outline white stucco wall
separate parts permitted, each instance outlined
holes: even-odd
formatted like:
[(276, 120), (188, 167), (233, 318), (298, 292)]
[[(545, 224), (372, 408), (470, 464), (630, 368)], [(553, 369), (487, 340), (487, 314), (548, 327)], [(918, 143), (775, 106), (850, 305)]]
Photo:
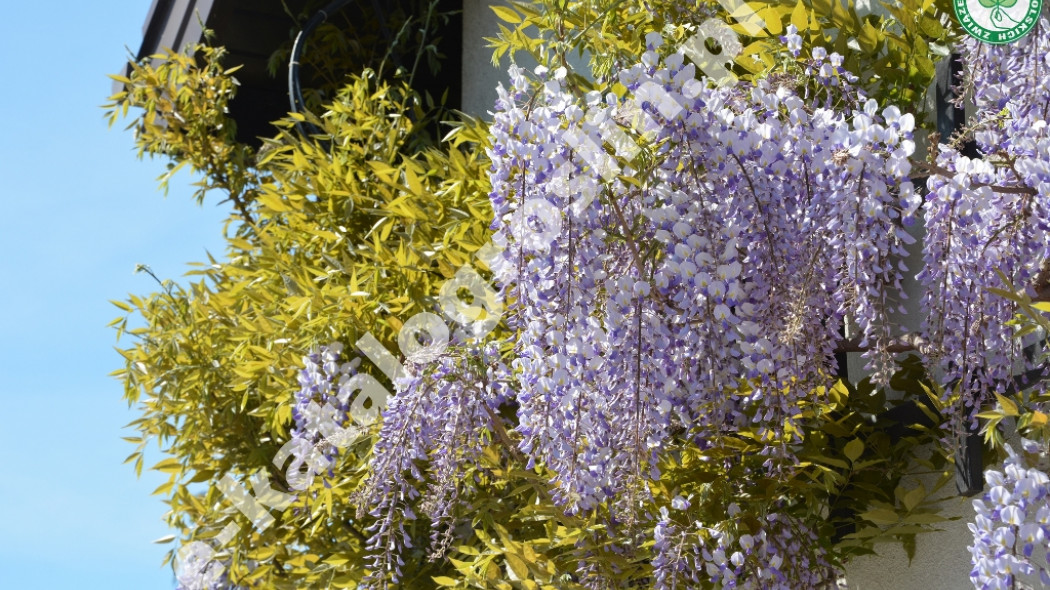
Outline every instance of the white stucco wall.
[[(497, 18), (489, 6), (497, 3), (492, 0), (463, 0), (463, 39), (462, 110), (469, 114), (489, 119), (486, 115), (492, 108), (497, 96), (496, 91), (497, 85), (506, 79), (505, 67), (497, 68), (491, 64), (492, 49), (487, 47), (486, 37), (495, 37), (498, 33)], [(505, 58), (503, 63), (508, 64)]]
[(947, 517), (962, 517), (958, 520), (943, 523), (941, 532), (924, 534), (917, 537), (915, 558), (911, 565), (901, 545), (889, 544), (878, 547), (879, 556), (867, 556), (855, 559), (845, 570), (849, 590), (966, 590), (974, 587), (969, 580), (971, 566), (967, 547), (973, 540), (966, 523), (974, 517), (969, 499), (956, 496), (947, 501), (943, 515)]
[[(940, 525), (942, 532), (921, 535), (917, 538), (915, 559), (911, 564), (901, 546), (888, 544), (878, 549), (880, 555), (858, 558), (846, 569), (850, 590), (895, 590), (902, 589), (943, 590), (965, 590), (973, 587), (969, 580), (971, 566), (968, 546), (972, 541), (972, 536), (966, 525), (974, 517), (970, 499), (958, 495), (953, 485), (949, 484), (945, 494), (944, 516), (960, 518)], [(908, 247), (909, 255), (905, 261), (909, 272), (902, 283), (908, 299), (902, 302), (907, 312), (903, 315), (894, 313), (894, 321), (911, 332), (919, 331), (924, 317), (921, 308), (921, 285), (913, 276), (923, 265), (922, 250), (925, 233), (921, 219), (908, 230), (917, 241)], [(850, 354), (849, 374), (852, 379), (859, 379), (866, 373), (863, 369), (864, 363), (859, 354)], [(923, 160), (928, 149), (926, 137), (916, 137), (916, 157)], [(939, 79), (947, 79), (949, 62), (943, 59), (938, 65)], [(926, 98), (929, 112), (935, 112), (935, 99), (932, 87)]]
[[(962, 518), (942, 524), (943, 532), (920, 536), (917, 541), (916, 557), (912, 566), (903, 550), (897, 545), (886, 545), (880, 548), (880, 555), (859, 558), (847, 568), (848, 587), (852, 590), (965, 590), (972, 587), (969, 581), (970, 563), (967, 548), (972, 539), (965, 523), (972, 517), (971, 500), (957, 496), (950, 488), (952, 498), (947, 502), (945, 516)], [(464, 0), (463, 91), (463, 111), (487, 119), (496, 98), (495, 87), (506, 80), (507, 58), (499, 69), (491, 64), (492, 49), (487, 47), (483, 37), (494, 37), (498, 31), (498, 19), (488, 7), (496, 0)], [(918, 286), (913, 279), (906, 280), (908, 318), (902, 322), (914, 331), (920, 323)], [(908, 267), (917, 270), (921, 265), (921, 242), (911, 248)], [(856, 354), (850, 357), (850, 376), (861, 374), (863, 364)], [(921, 224), (912, 230), (917, 237), (921, 237)]]
[[(485, 37), (497, 37), (499, 30), (498, 25), (501, 21), (489, 7), (493, 5), (508, 4), (497, 0), (464, 0), (463, 62), (462, 85), (463, 105), (462, 110), (468, 114), (490, 120), (489, 114), (497, 97), (496, 88), (499, 83), (508, 84), (507, 70), (511, 62), (508, 56), (504, 55), (498, 67), (493, 65), (491, 61), (493, 49), (486, 46)], [(567, 59), (576, 73), (588, 72), (589, 54), (582, 56), (572, 55)], [(537, 65), (534, 59), (524, 52), (518, 52), (515, 58), (517, 65), (530, 70)], [(502, 23), (511, 29), (512, 25)]]

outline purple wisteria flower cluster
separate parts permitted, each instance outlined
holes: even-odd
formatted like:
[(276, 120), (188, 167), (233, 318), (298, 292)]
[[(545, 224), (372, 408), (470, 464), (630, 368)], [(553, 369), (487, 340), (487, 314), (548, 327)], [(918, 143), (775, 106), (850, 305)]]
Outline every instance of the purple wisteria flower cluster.
[[(509, 397), (507, 367), (501, 362), (498, 346), (490, 344), (479, 348), (455, 348), (425, 366), (413, 367), (398, 385), (398, 393), (383, 412), (383, 419), (368, 478), (358, 494), (360, 505), (376, 520), (369, 530), (368, 548), (372, 556), (370, 564), (371, 576), (362, 582), (366, 588), (386, 588), (401, 578), (402, 552), (412, 546), (404, 524), (416, 518), (415, 507), (433, 524), (431, 556), (443, 556), (453, 539), (456, 511), (460, 500), (474, 483), (463, 476), (490, 438), (500, 405)], [(419, 482), (426, 482), (422, 494), (418, 488)]]
[(883, 109), (853, 90), (839, 71), (840, 57), (821, 54), (814, 65), (839, 81), (845, 113), (803, 98), (789, 85), (768, 82), (720, 88), (707, 84), (679, 52), (660, 57), (660, 35), (652, 35), (640, 63), (619, 73), (628, 97), (592, 93), (579, 102), (564, 83), (564, 72), (539, 69), (539, 90), (520, 69), (511, 70), (512, 88), (501, 90), (492, 130), (493, 242), (504, 249), (494, 271), (512, 305), (510, 323), (517, 331), (515, 364), (522, 450), (556, 473), (557, 499), (571, 511), (588, 510), (641, 478), (658, 477), (655, 458), (676, 426), (687, 426), (699, 438), (753, 424), (779, 432), (794, 413), (794, 403), (834, 375), (833, 353), (847, 316), (858, 325), (877, 375), (888, 377), (891, 358), (882, 351), (893, 335), (886, 313), (896, 309), (909, 223), (921, 202), (909, 181), (913, 118), (892, 107)]
[(336, 428), (351, 424), (350, 407), (354, 391), (351, 380), (361, 362), (360, 357), (346, 363), (342, 359), (343, 345), (337, 341), (327, 345), (318, 347), (302, 358), (303, 365), (298, 378), (300, 389), (296, 395), (292, 415), (295, 425), (292, 430), (290, 444), (291, 462), (288, 467), (289, 483), (293, 489), (302, 490), (308, 487), (314, 474), (334, 475), (333, 470), (346, 431), (337, 432)]
[[(838, 575), (828, 562), (815, 534), (802, 523), (778, 513), (771, 513), (756, 522), (758, 526), (754, 529), (743, 526), (740, 520), (728, 521), (717, 527), (705, 526), (698, 522), (688, 526), (677, 523), (664, 506), (654, 532), (656, 556), (653, 561), (655, 590), (681, 590), (700, 586), (718, 589), (793, 590), (800, 588), (834, 588)], [(729, 504), (727, 514), (734, 519), (740, 518), (740, 508), (734, 504)]]
[[(1017, 587), (1016, 582), (1037, 580), (1045, 587), (1050, 584), (1050, 476), (1037, 468), (1028, 466), (1024, 456), (1006, 446), (1008, 456), (1001, 471), (989, 469), (985, 473), (988, 490), (981, 499), (974, 500), (975, 520), (968, 525), (975, 541), (970, 548), (973, 566), (970, 577), (976, 588), (983, 590), (1007, 590)], [(1037, 451), (1038, 445), (1030, 441), (1024, 441), (1025, 450)]]
[[(230, 560), (220, 562), (212, 560), (211, 555), (202, 555), (191, 553), (180, 560), (179, 566), (176, 571), (176, 585), (175, 590), (245, 590), (249, 587), (234, 584), (230, 581), (227, 567), (230, 565)], [(250, 569), (256, 567), (257, 563), (251, 559), (244, 565)]]
[(995, 47), (968, 38), (963, 53), (967, 79), (977, 104), (976, 122), (972, 127), (981, 159), (970, 158), (951, 147), (943, 146), (928, 184), (930, 191), (923, 209), (927, 232), (924, 249), (925, 267), (920, 276), (925, 288), (924, 307), (928, 312), (923, 334), (929, 342), (931, 359), (937, 362), (946, 382), (957, 381), (966, 406), (974, 414), (992, 391), (1003, 392), (1009, 383), (1012, 365), (1019, 356), (1018, 343), (1006, 324), (1014, 315), (1013, 303), (989, 291), (988, 287), (1004, 287), (996, 273), (1003, 273), (1016, 285), (1031, 286), (1050, 254), (1050, 133), (1047, 123), (1050, 110), (1050, 23), (1044, 17), (1030, 35), (1015, 43)]
[(801, 51), (803, 42), (802, 38), (798, 33), (797, 25), (791, 24), (786, 29), (786, 34), (779, 37), (780, 40), (785, 46), (792, 56), (798, 57)]

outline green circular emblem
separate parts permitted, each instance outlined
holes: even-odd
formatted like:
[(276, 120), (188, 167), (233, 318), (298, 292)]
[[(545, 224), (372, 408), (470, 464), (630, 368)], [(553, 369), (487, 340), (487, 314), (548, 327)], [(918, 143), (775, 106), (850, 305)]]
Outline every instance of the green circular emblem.
[(984, 42), (995, 44), (1006, 44), (1016, 41), (1028, 33), (1035, 25), (1039, 18), (1042, 7), (1042, 0), (953, 0), (954, 8), (958, 19), (963, 28), (972, 36)]

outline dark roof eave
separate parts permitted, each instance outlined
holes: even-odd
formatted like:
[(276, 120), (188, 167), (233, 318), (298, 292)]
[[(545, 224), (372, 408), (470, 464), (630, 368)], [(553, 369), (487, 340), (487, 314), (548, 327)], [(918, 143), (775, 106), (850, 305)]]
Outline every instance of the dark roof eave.
[[(199, 42), (202, 37), (204, 25), (211, 14), (215, 0), (153, 0), (143, 28), (143, 40), (135, 57), (135, 61), (140, 61), (151, 55), (170, 49), (181, 51), (188, 45)], [(124, 90), (122, 82), (114, 81), (112, 92), (116, 93)], [(125, 65), (121, 74), (127, 77), (130, 73), (130, 66)]]

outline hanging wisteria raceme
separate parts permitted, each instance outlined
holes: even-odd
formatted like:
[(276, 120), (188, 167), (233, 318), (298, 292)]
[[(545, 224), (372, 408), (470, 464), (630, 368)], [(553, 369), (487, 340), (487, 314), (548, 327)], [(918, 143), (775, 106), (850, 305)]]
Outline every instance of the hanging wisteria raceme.
[(294, 424), (289, 445), (291, 460), (287, 470), (289, 483), (294, 489), (303, 490), (309, 486), (315, 474), (331, 476), (340, 447), (344, 446), (343, 433), (337, 434), (334, 429), (352, 424), (350, 409), (353, 394), (352, 379), (360, 362), (359, 358), (345, 363), (342, 358), (343, 345), (337, 341), (327, 345), (319, 347), (303, 358), (303, 365), (298, 378), (301, 389), (297, 392), (292, 412)]
[(226, 590), (229, 586), (225, 566), (211, 560), (210, 556), (205, 557), (194, 555), (187, 555), (179, 564), (176, 574), (176, 590)]
[[(760, 525), (756, 530), (740, 527), (741, 520), (728, 521), (716, 529), (697, 522), (687, 527), (677, 523), (665, 506), (654, 531), (654, 547), (653, 570), (655, 590), (682, 590), (699, 587), (722, 589), (729, 588), (763, 590), (784, 590), (830, 588), (836, 584), (837, 572), (829, 564), (815, 534), (803, 524), (775, 512), (754, 521)], [(740, 518), (740, 508), (730, 503), (727, 513), (733, 519)], [(681, 510), (688, 506), (688, 502), (678, 496), (675, 500)]]
[[(531, 83), (520, 69), (512, 69), (512, 91), (500, 90), (497, 120), (493, 127), (493, 169), (494, 243), (505, 248), (503, 260), (494, 264), (494, 272), (518, 305), (517, 313), (507, 320), (519, 333), (515, 367), (519, 372), (519, 430), (524, 436), (523, 451), (530, 455), (530, 467), (537, 458), (561, 476), (555, 497), (573, 510), (591, 508), (615, 489), (613, 462), (633, 456), (615, 453), (614, 437), (629, 435), (644, 450), (646, 433), (625, 422), (612, 426), (606, 408), (612, 383), (602, 377), (615, 370), (625, 383), (621, 391), (613, 391), (625, 408), (636, 408), (648, 413), (653, 406), (648, 399), (636, 405), (623, 398), (651, 395), (651, 390), (642, 388), (638, 367), (628, 366), (639, 343), (629, 322), (617, 333), (608, 332), (592, 312), (601, 305), (601, 290), (610, 276), (627, 283), (614, 293), (618, 304), (628, 312), (614, 319), (642, 317), (632, 312), (638, 306), (651, 303), (633, 290), (635, 281), (625, 277), (636, 271), (625, 247), (609, 248), (609, 229), (621, 227), (609, 210), (586, 203), (602, 190), (603, 179), (582, 174), (572, 179), (576, 194), (560, 199), (568, 179), (555, 174), (561, 165), (577, 166), (562, 134), (562, 122), (571, 117), (584, 141), (595, 141), (598, 130), (582, 121), (584, 112), (563, 89), (563, 70), (554, 72), (526, 113), (520, 106)], [(576, 208), (566, 220), (546, 215), (553, 207)], [(639, 369), (649, 372), (655, 367), (649, 363)], [(623, 182), (612, 180), (623, 191)]]
[(933, 360), (937, 360), (945, 382), (958, 381), (965, 405), (975, 413), (991, 391), (1003, 392), (1010, 383), (1011, 370), (1018, 355), (1018, 343), (1006, 323), (1014, 316), (1013, 303), (989, 291), (989, 287), (1004, 287), (996, 272), (1003, 272), (1015, 285), (1028, 287), (1031, 295), (1033, 284), (1050, 252), (1050, 151), (1050, 130), (1047, 126), (1050, 105), (1045, 98), (1050, 94), (1050, 23), (1044, 17), (1030, 35), (1015, 43), (995, 47), (969, 38), (962, 46), (968, 88), (972, 89), (978, 110), (970, 126), (983, 159), (972, 159), (951, 148), (941, 150), (928, 184), (930, 190), (924, 209), (927, 232), (924, 248), (925, 267), (920, 277), (925, 287), (924, 307), (929, 313), (923, 329)]
[(640, 478), (656, 475), (653, 459), (676, 424), (689, 426), (699, 438), (754, 422), (780, 432), (796, 401), (834, 374), (833, 355), (846, 316), (857, 323), (874, 368), (886, 378), (890, 358), (881, 352), (892, 336), (886, 316), (899, 289), (907, 225), (919, 204), (908, 180), (913, 119), (892, 107), (882, 110), (854, 90), (837, 54), (819, 53), (811, 66), (826, 85), (839, 84), (838, 103), (848, 105), (844, 113), (825, 107), (829, 96), (802, 98), (788, 84), (771, 81), (720, 89), (706, 83), (679, 52), (660, 58), (660, 35), (650, 35), (643, 62), (619, 74), (628, 96), (589, 94), (579, 100), (565, 84), (564, 72), (538, 70), (542, 85), (537, 92), (521, 69), (512, 69), (512, 88), (501, 91), (492, 128), (494, 242), (505, 249), (494, 271), (512, 305), (511, 326), (517, 329), (518, 402), (523, 451), (555, 472), (558, 498), (571, 511), (588, 509)]
[[(222, 562), (212, 560), (210, 552), (206, 555), (188, 551), (181, 558), (176, 571), (176, 590), (245, 590), (246, 586), (234, 584), (230, 581), (227, 568), (230, 564), (230, 559)], [(253, 560), (248, 560), (244, 565), (250, 569), (254, 569), (258, 564)]]
[[(383, 419), (368, 478), (358, 493), (359, 504), (376, 520), (369, 529), (370, 575), (363, 583), (366, 588), (387, 588), (401, 578), (402, 552), (412, 546), (404, 524), (416, 518), (414, 506), (433, 523), (431, 554), (436, 558), (444, 554), (452, 540), (454, 521), (459, 499), (471, 482), (463, 480), (466, 469), (474, 464), (498, 418), (499, 407), (508, 396), (506, 368), (500, 361), (498, 346), (491, 344), (482, 348), (453, 350), (424, 366), (410, 367), (407, 376), (398, 385), (398, 393), (382, 413)], [(428, 482), (422, 494), (418, 488), (422, 481)]]
[[(970, 548), (973, 566), (970, 577), (978, 590), (1010, 590), (1020, 581), (1031, 583), (1037, 580), (1045, 587), (1050, 585), (1050, 482), (1050, 476), (1037, 468), (1028, 466), (1024, 457), (1007, 445), (1008, 456), (1001, 471), (992, 469), (984, 471), (988, 489), (981, 499), (974, 500), (975, 520), (968, 525), (974, 541)], [(1031, 441), (1023, 441), (1024, 450), (1034, 452), (1046, 451)]]

